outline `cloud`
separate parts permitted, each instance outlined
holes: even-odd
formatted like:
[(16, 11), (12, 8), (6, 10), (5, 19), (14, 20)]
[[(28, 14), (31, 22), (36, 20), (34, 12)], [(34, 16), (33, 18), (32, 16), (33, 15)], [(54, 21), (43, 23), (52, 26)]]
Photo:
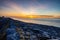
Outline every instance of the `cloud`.
[(5, 5), (12, 10), (12, 9), (17, 12), (23, 12), (21, 11), (25, 9), (21, 6), (13, 2), (10, 2)]
[(39, 8), (44, 10), (49, 8), (45, 5), (40, 5)]

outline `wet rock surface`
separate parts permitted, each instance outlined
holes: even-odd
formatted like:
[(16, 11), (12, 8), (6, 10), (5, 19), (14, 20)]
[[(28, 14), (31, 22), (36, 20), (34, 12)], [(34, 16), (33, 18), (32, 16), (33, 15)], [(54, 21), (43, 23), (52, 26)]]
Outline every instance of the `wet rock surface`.
[(0, 17), (0, 40), (42, 40), (55, 39), (60, 39), (60, 28), (52, 26), (45, 25), (39, 24), (27, 23), (20, 21), (14, 20), (10, 18)]

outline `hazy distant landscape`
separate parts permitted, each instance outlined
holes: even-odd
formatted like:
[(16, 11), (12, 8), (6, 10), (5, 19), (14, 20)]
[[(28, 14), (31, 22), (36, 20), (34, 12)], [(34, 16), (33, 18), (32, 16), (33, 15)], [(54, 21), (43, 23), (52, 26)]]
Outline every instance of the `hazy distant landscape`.
[(30, 23), (42, 24), (47, 25), (60, 27), (60, 19), (58, 18), (31, 18), (33, 19), (28, 18), (22, 19), (24, 18), (11, 18), (13, 19), (25, 22)]
[(21, 15), (19, 16), (6, 16), (9, 17), (19, 18), (23, 18), (24, 19), (25, 18), (30, 19), (28, 18), (33, 19), (39, 18), (37, 19), (42, 18), (50, 18), (55, 19), (53, 18), (58, 19), (60, 19), (60, 16), (56, 15), (57, 16), (51, 15)]

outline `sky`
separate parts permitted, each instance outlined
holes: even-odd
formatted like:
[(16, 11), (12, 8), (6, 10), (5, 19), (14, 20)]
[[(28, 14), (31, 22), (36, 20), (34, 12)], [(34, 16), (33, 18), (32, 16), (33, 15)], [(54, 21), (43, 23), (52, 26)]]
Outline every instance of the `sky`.
[(0, 0), (0, 16), (15, 16), (28, 15), (60, 15), (60, 0)]

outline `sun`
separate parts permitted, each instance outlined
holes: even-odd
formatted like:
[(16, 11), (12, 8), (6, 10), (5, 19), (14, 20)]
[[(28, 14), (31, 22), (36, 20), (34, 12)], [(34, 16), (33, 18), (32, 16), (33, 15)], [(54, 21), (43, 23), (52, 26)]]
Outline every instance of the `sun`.
[(30, 14), (29, 18), (33, 18), (32, 14), (31, 16)]

